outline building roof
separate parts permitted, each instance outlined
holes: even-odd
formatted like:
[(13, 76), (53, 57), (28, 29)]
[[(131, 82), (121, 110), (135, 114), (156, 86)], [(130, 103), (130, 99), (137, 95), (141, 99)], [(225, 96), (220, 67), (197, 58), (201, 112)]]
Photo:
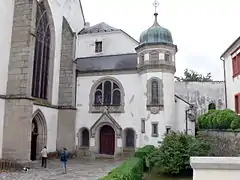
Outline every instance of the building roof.
[(95, 25), (87, 28), (86, 27), (79, 32), (78, 34), (89, 34), (101, 32), (111, 32), (116, 31), (120, 31), (122, 30), (113, 27), (109, 25), (104, 22), (102, 22), (100, 23)]
[(240, 36), (230, 45), (220, 57), (221, 60), (223, 57), (224, 56), (236, 45), (239, 43), (240, 45)]
[(130, 53), (128, 54), (111, 55), (103, 56), (96, 56), (90, 57), (78, 58), (74, 61), (77, 63), (77, 70), (80, 72), (90, 72), (103, 71), (107, 71), (112, 70), (110, 71), (119, 70), (127, 70), (136, 69), (137, 67), (137, 54), (135, 53)]
[(122, 30), (111, 26), (104, 22), (100, 22), (102, 23), (97, 24), (87, 28), (87, 27), (84, 28), (78, 33), (79, 35), (90, 34), (104, 32), (121, 32), (126, 35), (131, 39), (137, 43), (138, 44), (139, 42), (127, 33), (126, 32)]

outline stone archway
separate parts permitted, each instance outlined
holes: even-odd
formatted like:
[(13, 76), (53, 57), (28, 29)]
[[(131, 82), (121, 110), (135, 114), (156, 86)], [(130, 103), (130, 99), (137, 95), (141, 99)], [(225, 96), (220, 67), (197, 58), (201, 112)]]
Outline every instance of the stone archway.
[(39, 158), (41, 149), (45, 146), (47, 145), (47, 127), (45, 118), (42, 112), (38, 108), (33, 115), (32, 124), (31, 145), (31, 151), (30, 158), (31, 160), (35, 160)]
[(136, 134), (134, 130), (135, 129), (130, 128), (126, 128), (125, 130), (124, 128), (124, 133), (123, 133), (124, 135), (124, 139), (123, 137), (124, 143), (124, 148), (127, 148), (134, 149), (136, 145)]

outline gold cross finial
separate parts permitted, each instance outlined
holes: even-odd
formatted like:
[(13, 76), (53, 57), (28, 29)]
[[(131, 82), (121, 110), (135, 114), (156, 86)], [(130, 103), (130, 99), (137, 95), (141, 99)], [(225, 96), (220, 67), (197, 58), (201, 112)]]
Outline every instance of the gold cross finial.
[(159, 4), (158, 0), (154, 0), (153, 5), (155, 8), (155, 13), (157, 13), (157, 8), (159, 5)]

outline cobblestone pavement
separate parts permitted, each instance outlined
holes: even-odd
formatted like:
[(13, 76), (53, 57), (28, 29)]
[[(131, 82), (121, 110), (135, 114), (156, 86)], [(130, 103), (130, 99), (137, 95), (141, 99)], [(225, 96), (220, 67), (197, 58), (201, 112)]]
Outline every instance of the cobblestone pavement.
[(40, 167), (41, 166), (37, 164), (33, 165), (37, 167), (31, 169), (27, 172), (2, 173), (0, 175), (0, 180), (96, 180), (101, 177), (105, 175), (112, 169), (116, 167), (122, 163), (122, 161), (118, 160), (104, 160), (100, 159), (102, 160), (69, 160), (67, 174), (63, 174), (63, 170), (61, 167), (60, 161), (58, 160), (50, 160), (48, 163), (48, 168), (45, 169)]

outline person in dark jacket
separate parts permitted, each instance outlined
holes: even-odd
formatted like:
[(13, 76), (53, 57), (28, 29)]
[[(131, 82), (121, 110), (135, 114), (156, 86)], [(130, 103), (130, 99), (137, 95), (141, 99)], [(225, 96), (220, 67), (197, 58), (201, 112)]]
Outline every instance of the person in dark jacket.
[(63, 149), (60, 155), (60, 159), (62, 166), (64, 169), (64, 173), (67, 173), (67, 166), (68, 156), (68, 152), (66, 148), (63, 148)]

